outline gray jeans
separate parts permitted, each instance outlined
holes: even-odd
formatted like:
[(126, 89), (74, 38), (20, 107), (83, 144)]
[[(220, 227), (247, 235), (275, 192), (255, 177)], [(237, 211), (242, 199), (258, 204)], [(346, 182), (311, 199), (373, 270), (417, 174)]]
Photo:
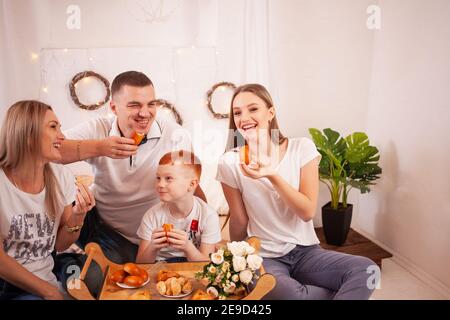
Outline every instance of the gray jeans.
[(323, 249), (319, 245), (305, 246), (297, 245), (294, 249), (284, 256), (277, 258), (264, 258), (263, 264), (266, 272), (270, 273), (275, 276), (277, 283), (274, 289), (263, 298), (266, 299), (297, 300), (339, 299), (358, 300), (369, 299), (374, 289), (368, 286), (367, 281), (371, 274), (367, 272), (369, 266), (376, 265), (372, 260), (364, 257), (351, 255)]

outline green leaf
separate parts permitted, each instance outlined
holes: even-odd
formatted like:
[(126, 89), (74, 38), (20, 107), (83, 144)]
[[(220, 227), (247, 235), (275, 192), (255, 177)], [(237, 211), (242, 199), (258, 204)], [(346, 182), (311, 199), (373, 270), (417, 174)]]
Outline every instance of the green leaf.
[(322, 157), (319, 166), (320, 181), (325, 182), (328, 180), (332, 201), (336, 206), (340, 200), (341, 194), (340, 189), (342, 185), (349, 186), (359, 189), (361, 193), (370, 192), (370, 186), (375, 184), (374, 181), (379, 179), (382, 169), (377, 165), (380, 158), (378, 149), (370, 144), (367, 134), (363, 132), (356, 132), (351, 134), (344, 138), (336, 131), (329, 128), (324, 129), (323, 132), (314, 128), (310, 128), (309, 132), (318, 150)]
[(369, 186), (374, 184), (373, 181), (377, 180), (382, 172), (381, 168), (377, 165), (380, 158), (378, 148), (369, 145), (369, 139), (365, 133), (358, 132), (346, 137), (346, 139), (348, 146), (346, 157), (348, 160), (348, 164), (345, 168), (347, 173), (348, 180), (348, 184), (355, 188), (359, 189), (361, 193), (366, 193), (371, 191)]

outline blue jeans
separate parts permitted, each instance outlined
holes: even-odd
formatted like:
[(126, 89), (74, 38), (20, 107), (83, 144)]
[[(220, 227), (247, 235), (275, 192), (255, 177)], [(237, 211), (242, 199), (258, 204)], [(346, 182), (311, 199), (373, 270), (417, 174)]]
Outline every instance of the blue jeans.
[(44, 299), (40, 297), (29, 293), (17, 287), (2, 279), (0, 279), (0, 300), (42, 300)]
[(356, 300), (362, 300), (369, 299), (374, 289), (368, 285), (368, 279), (372, 274), (367, 270), (371, 266), (378, 268), (374, 262), (368, 258), (322, 249), (320, 245), (304, 246), (297, 245), (294, 249), (284, 256), (277, 258), (264, 258), (263, 264), (266, 272), (270, 273), (275, 276), (277, 282), (275, 288), (263, 298), (266, 299), (301, 300), (323, 300), (327, 299)]
[(42, 300), (44, 299), (40, 297), (35, 295), (29, 294), (24, 294), (26, 295), (21, 295), (11, 300)]

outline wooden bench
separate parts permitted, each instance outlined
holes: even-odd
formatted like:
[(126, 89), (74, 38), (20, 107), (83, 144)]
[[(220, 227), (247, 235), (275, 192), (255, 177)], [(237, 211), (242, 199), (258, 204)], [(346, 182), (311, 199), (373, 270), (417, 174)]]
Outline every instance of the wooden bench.
[(363, 256), (368, 258), (374, 261), (381, 269), (381, 265), (382, 259), (391, 258), (392, 254), (385, 250), (380, 247), (371, 241), (354, 230), (350, 229), (346, 242), (342, 246), (338, 246), (327, 244), (324, 237), (323, 228), (315, 228), (316, 233), (321, 243), (321, 247), (328, 250), (331, 250), (349, 254)]

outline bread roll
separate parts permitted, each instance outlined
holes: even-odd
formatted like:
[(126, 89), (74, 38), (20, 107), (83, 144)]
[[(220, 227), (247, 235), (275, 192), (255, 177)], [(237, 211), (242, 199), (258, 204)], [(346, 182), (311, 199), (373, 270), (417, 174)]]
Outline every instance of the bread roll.
[(138, 276), (131, 275), (126, 277), (125, 278), (123, 282), (125, 284), (132, 287), (137, 287), (141, 286), (144, 282), (142, 278)]
[(110, 277), (111, 281), (115, 283), (122, 283), (124, 280), (127, 275), (128, 277), (128, 274), (123, 270), (116, 270)]
[(140, 276), (141, 274), (141, 270), (136, 264), (132, 263), (126, 263), (123, 269), (129, 274), (135, 276)]

